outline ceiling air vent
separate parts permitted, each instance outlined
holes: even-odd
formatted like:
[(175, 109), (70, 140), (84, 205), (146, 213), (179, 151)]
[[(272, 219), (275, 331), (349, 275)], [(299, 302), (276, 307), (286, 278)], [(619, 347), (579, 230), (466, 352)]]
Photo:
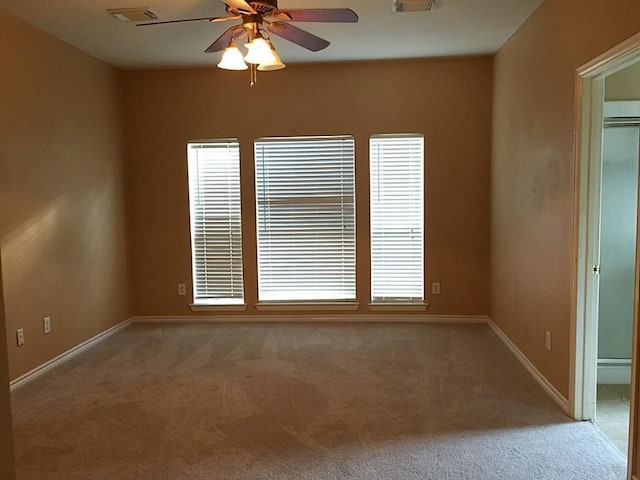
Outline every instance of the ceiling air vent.
[(392, 11), (397, 12), (410, 12), (429, 11), (437, 9), (441, 7), (442, 0), (393, 0)]
[(129, 8), (111, 9), (107, 9), (107, 12), (119, 20), (125, 22), (141, 22), (153, 20), (157, 20), (158, 16), (147, 7), (140, 7), (136, 8)]

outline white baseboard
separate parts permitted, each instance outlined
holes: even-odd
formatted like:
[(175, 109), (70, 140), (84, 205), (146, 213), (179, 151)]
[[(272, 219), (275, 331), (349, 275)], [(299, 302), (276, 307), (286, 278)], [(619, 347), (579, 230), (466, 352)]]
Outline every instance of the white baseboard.
[(131, 319), (128, 319), (102, 332), (87, 340), (61, 354), (28, 372), (10, 382), (10, 389), (13, 390), (27, 383), (76, 355), (102, 341), (122, 329), (126, 327), (131, 323)]
[(18, 388), (85, 350), (93, 346), (124, 328), (133, 323), (250, 323), (305, 322), (350, 323), (446, 323), (485, 324), (489, 318), (485, 316), (459, 315), (375, 315), (367, 314), (343, 315), (289, 315), (228, 315), (204, 316), (200, 315), (186, 316), (138, 316), (132, 317), (85, 341), (13, 380), (9, 383), (11, 391)]
[(540, 385), (562, 409), (568, 415), (570, 415), (569, 401), (548, 381), (522, 352), (507, 336), (489, 317), (486, 322), (492, 330), (504, 343), (533, 377)]
[(598, 359), (597, 372), (597, 384), (617, 384), (630, 385), (631, 381), (631, 359)]
[(293, 323), (297, 322), (306, 323), (315, 322), (338, 323), (419, 323), (466, 324), (487, 324), (492, 330), (503, 342), (547, 393), (552, 397), (565, 412), (569, 415), (569, 402), (558, 391), (537, 369), (517, 347), (488, 316), (476, 315), (390, 315), (362, 314), (340, 315), (319, 315), (307, 314), (293, 315), (228, 315), (204, 316), (200, 315), (186, 316), (134, 316), (87, 340), (36, 368), (10, 382), (11, 391), (16, 389), (83, 351), (91, 347), (132, 323), (269, 323), (286, 322)]
[(130, 319), (135, 323), (275, 323), (293, 323), (297, 322), (302, 323), (318, 322), (335, 323), (450, 323), (481, 324), (487, 323), (488, 317), (484, 316), (462, 315), (407, 315), (353, 314), (330, 315), (302, 314), (295, 315), (289, 314), (281, 314), (277, 315), (210, 315), (172, 316), (135, 316)]

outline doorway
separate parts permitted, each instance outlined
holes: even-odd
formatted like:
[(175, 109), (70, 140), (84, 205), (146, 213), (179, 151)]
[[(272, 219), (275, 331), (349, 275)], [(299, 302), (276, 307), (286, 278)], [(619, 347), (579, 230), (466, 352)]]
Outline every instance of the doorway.
[[(597, 263), (598, 310), (597, 315), (598, 334), (597, 339), (596, 404), (594, 416), (595, 423), (624, 454), (628, 449), (632, 345), (635, 274), (635, 256), (638, 202), (638, 170), (640, 130), (640, 62), (605, 78), (605, 100), (603, 112), (602, 155), (600, 190), (600, 216), (599, 259)], [(623, 85), (629, 85), (625, 92)]]
[[(637, 398), (638, 306), (638, 154), (640, 147), (640, 34), (636, 36), (577, 70), (577, 114), (576, 201), (577, 221), (575, 225), (575, 302), (573, 332), (573, 351), (574, 373), (571, 403), (575, 419), (593, 420), (624, 454), (634, 451), (637, 428), (634, 406)], [(620, 79), (634, 74), (638, 77), (629, 83), (638, 93), (612, 92)], [(629, 478), (638, 470), (630, 455)]]

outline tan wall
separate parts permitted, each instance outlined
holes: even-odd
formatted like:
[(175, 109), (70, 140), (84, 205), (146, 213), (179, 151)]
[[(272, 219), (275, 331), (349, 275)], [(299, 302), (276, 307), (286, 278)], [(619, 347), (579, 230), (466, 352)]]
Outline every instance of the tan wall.
[[(94, 335), (127, 318), (128, 312), (123, 173), (124, 144), (119, 73), (68, 45), (0, 11), (0, 57), (4, 66), (0, 81), (0, 240), (2, 256), (10, 377), (15, 378)], [(46, 314), (52, 317), (53, 333), (43, 336), (42, 319)], [(15, 330), (23, 327), (27, 343), (18, 349), (15, 342)]]
[(605, 79), (605, 96), (606, 100), (636, 100), (640, 99), (640, 63), (636, 63), (610, 76)]
[[(3, 294), (2, 277), (0, 274), (0, 478), (7, 480), (11, 480), (15, 478), (14, 452), (13, 443), (11, 413), (11, 402), (9, 390), (9, 376), (7, 356), (4, 307), (3, 302)], [(2, 263), (0, 258), (0, 272)]]
[(425, 133), (426, 169), (426, 283), (441, 281), (442, 295), (428, 297), (431, 314), (486, 314), (488, 310), (489, 201), (492, 58), (476, 58), (369, 63), (289, 66), (285, 71), (260, 73), (258, 86), (249, 88), (249, 72), (229, 72), (213, 69), (127, 72), (126, 92), (129, 168), (128, 172), (130, 243), (136, 315), (190, 315), (189, 297), (177, 297), (176, 284), (182, 282), (191, 286), (191, 273), (186, 148), (188, 140), (238, 136), (241, 143), (245, 270), (247, 313), (252, 314), (257, 296), (253, 150), (252, 142), (255, 137), (272, 136), (354, 134), (356, 144), (357, 246), (357, 296), (363, 313), (369, 300), (368, 147), (369, 135), (382, 133), (415, 132)]
[[(640, 30), (640, 3), (627, 0), (609, 0), (605, 6), (599, 0), (546, 0), (499, 51), (495, 57), (493, 134), (491, 248), (492, 268), (491, 317), (563, 395), (568, 396), (570, 360), (569, 356), (572, 267), (574, 163), (574, 75), (577, 68)], [(545, 329), (553, 333), (553, 350), (545, 351)]]

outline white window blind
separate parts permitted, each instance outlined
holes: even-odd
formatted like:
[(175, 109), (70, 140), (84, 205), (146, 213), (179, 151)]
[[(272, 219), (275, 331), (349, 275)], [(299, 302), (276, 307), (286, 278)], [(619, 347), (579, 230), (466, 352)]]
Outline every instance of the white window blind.
[(188, 156), (192, 259), (194, 287), (194, 304), (230, 304), (243, 302), (242, 245), (241, 225), (239, 145), (237, 139), (217, 140), (205, 143), (188, 143)]
[(419, 301), (424, 299), (424, 286), (423, 247), (424, 231), (423, 196), (424, 148), (422, 135), (383, 135), (370, 137), (370, 188), (371, 256), (371, 281), (372, 301)]
[(354, 139), (348, 136), (334, 137), (303, 137), (258, 139), (255, 143), (256, 174), (259, 301), (336, 300), (355, 300), (355, 219), (354, 196)]

